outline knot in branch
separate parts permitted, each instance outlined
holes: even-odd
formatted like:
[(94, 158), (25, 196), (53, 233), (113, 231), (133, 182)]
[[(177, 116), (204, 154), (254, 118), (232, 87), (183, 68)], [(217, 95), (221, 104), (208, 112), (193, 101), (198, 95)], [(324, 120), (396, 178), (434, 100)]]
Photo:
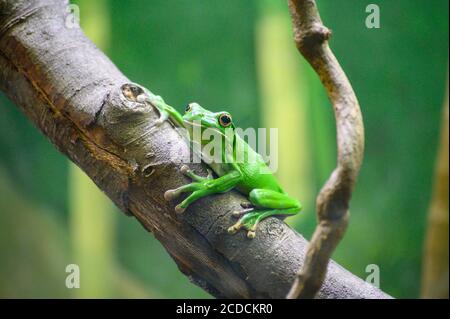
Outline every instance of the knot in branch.
[(296, 45), (299, 51), (303, 53), (304, 52), (312, 51), (316, 48), (320, 47), (324, 42), (328, 41), (332, 34), (332, 31), (320, 23), (314, 23), (311, 27), (304, 29), (295, 31), (295, 39)]

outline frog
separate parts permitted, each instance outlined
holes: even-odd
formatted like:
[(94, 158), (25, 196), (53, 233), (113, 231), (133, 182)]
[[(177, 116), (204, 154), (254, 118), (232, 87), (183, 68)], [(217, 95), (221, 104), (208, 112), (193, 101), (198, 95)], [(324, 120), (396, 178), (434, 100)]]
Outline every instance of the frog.
[[(139, 100), (148, 102), (158, 110), (159, 118), (154, 125), (158, 126), (169, 120), (176, 127), (184, 128), (189, 132), (188, 137), (192, 138), (194, 127), (199, 128), (203, 131), (209, 129), (223, 139), (221, 155), (212, 157), (208, 154), (201, 154), (203, 158), (208, 157), (208, 172), (206, 177), (198, 175), (186, 165), (182, 165), (180, 169), (181, 173), (190, 178), (192, 182), (174, 189), (167, 190), (164, 194), (165, 200), (171, 202), (175, 200), (183, 194), (189, 194), (175, 206), (175, 212), (181, 214), (193, 203), (201, 198), (215, 194), (228, 192), (234, 189), (247, 197), (248, 202), (241, 203), (242, 209), (231, 212), (239, 220), (227, 229), (228, 233), (234, 234), (243, 229), (247, 231), (247, 237), (251, 239), (255, 238), (258, 225), (261, 221), (271, 216), (279, 216), (284, 217), (296, 215), (302, 210), (302, 204), (296, 199), (291, 197), (284, 191), (264, 160), (247, 142), (236, 133), (236, 126), (230, 113), (225, 111), (215, 112), (209, 111), (196, 102), (187, 104), (183, 115), (170, 105), (166, 104), (160, 96), (153, 95), (150, 91), (145, 90), (145, 97), (139, 96)], [(238, 160), (236, 155), (240, 152), (245, 155)], [(200, 144), (204, 145), (205, 141), (201, 140)]]

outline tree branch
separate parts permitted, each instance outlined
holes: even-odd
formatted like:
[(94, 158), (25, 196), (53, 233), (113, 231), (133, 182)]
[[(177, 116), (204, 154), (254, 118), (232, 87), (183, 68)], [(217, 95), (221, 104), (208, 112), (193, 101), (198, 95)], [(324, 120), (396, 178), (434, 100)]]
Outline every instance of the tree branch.
[(332, 32), (323, 25), (316, 4), (314, 0), (289, 0), (289, 8), (292, 18), (295, 41), (298, 50), (311, 65), (319, 76), (327, 92), (334, 109), (336, 121), (338, 154), (337, 166), (317, 197), (317, 208), (318, 224), (307, 250), (305, 262), (297, 275), (293, 286), (288, 294), (288, 298), (313, 298), (321, 287), (326, 275), (328, 263), (333, 252), (343, 236), (347, 227), (349, 216), (348, 207), (354, 185), (362, 162), (364, 146), (364, 131), (361, 113), (357, 99), (348, 79), (328, 45), (328, 41)]
[[(256, 240), (247, 239), (244, 232), (229, 236), (226, 230), (234, 222), (232, 212), (240, 207), (243, 197), (235, 192), (206, 197), (191, 206), (183, 215), (176, 215), (173, 204), (164, 201), (163, 191), (185, 184), (187, 180), (179, 171), (180, 165), (173, 162), (173, 153), (183, 156), (189, 152), (188, 146), (168, 122), (157, 129), (150, 127), (158, 115), (152, 108), (126, 99), (120, 88), (130, 82), (85, 36), (80, 29), (65, 27), (67, 1), (57, 0), (0, 0), (0, 88), (51, 141), (62, 152), (85, 171), (122, 211), (137, 218), (146, 229), (154, 234), (178, 265), (179, 269), (195, 283), (217, 297), (242, 298), (281, 298), (286, 295), (298, 269), (303, 264), (306, 240), (277, 218), (269, 218), (261, 223)], [(318, 297), (324, 298), (389, 298), (386, 294), (353, 275), (332, 261), (328, 269), (328, 275)], [(200, 174), (206, 174), (205, 167), (199, 164), (189, 166)]]

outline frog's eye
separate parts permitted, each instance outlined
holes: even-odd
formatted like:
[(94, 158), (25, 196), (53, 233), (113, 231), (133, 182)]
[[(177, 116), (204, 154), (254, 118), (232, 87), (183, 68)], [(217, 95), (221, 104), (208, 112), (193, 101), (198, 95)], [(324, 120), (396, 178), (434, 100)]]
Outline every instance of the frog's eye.
[(191, 104), (187, 104), (185, 107), (185, 112), (187, 113), (191, 111), (192, 109), (192, 108)]
[(231, 125), (232, 123), (232, 119), (230, 115), (226, 113), (224, 113), (219, 116), (219, 124), (223, 127), (227, 127)]

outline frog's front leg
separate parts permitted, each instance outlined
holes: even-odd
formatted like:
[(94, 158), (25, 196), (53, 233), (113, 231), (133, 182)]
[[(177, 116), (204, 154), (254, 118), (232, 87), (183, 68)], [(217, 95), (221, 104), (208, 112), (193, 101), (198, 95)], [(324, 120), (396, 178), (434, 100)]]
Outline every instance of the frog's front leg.
[(254, 208), (247, 209), (233, 214), (235, 216), (242, 216), (239, 221), (229, 228), (228, 232), (233, 234), (237, 232), (239, 229), (244, 228), (248, 230), (247, 235), (248, 238), (255, 238), (258, 223), (269, 216), (278, 215), (293, 215), (298, 213), (302, 208), (301, 203), (295, 199), (291, 198), (286, 194), (271, 190), (261, 189), (253, 189), (249, 195), (249, 200), (254, 206)]
[(193, 172), (187, 165), (183, 165), (180, 170), (183, 174), (189, 177), (193, 180), (199, 182), (207, 180), (212, 180), (213, 178), (213, 174), (211, 169), (207, 168), (207, 170), (208, 174), (206, 178), (198, 175)]
[(174, 208), (177, 213), (183, 213), (188, 206), (195, 201), (201, 198), (212, 194), (221, 193), (228, 191), (235, 187), (242, 179), (242, 174), (238, 171), (232, 171), (225, 175), (215, 179), (212, 178), (212, 174), (210, 171), (207, 178), (196, 175), (185, 166), (180, 169), (184, 174), (192, 178), (195, 182), (182, 186), (176, 189), (166, 191), (164, 195), (165, 199), (169, 201), (174, 199), (186, 192), (190, 192), (192, 193)]

